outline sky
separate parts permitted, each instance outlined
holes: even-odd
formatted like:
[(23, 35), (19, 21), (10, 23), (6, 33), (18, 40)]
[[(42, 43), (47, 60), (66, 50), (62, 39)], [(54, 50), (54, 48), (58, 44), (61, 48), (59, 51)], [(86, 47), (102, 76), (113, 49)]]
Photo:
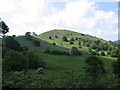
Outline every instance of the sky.
[(54, 29), (66, 29), (78, 32), (95, 36), (108, 40), (114, 41), (118, 39), (118, 0), (0, 0), (0, 17), (3, 21), (7, 22), (5, 23), (10, 27), (8, 35), (24, 35), (26, 31), (27, 32), (35, 32), (38, 34)]

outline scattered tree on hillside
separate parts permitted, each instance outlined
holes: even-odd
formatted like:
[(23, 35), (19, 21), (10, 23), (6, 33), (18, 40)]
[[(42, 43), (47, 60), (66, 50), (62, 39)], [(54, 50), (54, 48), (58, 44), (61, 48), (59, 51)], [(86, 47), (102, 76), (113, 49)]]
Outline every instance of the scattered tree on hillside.
[(104, 68), (104, 63), (102, 62), (103, 61), (94, 56), (88, 56), (90, 57), (86, 58), (85, 62), (86, 64), (85, 69), (86, 75), (90, 77), (91, 78), (93, 79), (91, 80), (97, 80), (97, 78), (98, 78), (102, 75), (106, 73), (105, 69)]
[(56, 43), (51, 43), (54, 45), (56, 45)]
[(63, 39), (63, 41), (68, 41), (66, 36), (64, 36)]
[(79, 47), (80, 49), (81, 47), (81, 43), (80, 39), (78, 43)]
[(72, 47), (71, 50), (70, 54), (73, 55), (78, 55), (78, 51), (77, 47)]
[(102, 50), (101, 53), (102, 56), (106, 56), (105, 52)]
[(74, 42), (73, 41), (69, 41), (70, 44), (74, 44)]
[(52, 39), (51, 35), (50, 37), (49, 35), (49, 39)]
[(74, 41), (74, 40), (73, 36), (70, 40), (70, 41)]
[(2, 35), (4, 39), (5, 34), (9, 32), (9, 29), (5, 22), (1, 20), (1, 17), (0, 20), (0, 34), (4, 34)]
[(78, 37), (75, 37), (75, 40), (78, 40)]
[(38, 36), (37, 35), (35, 32), (32, 32), (32, 35)]
[(25, 35), (27, 40), (32, 40), (31, 32), (26, 32)]
[(57, 34), (56, 36), (55, 34), (55, 38), (58, 38)]

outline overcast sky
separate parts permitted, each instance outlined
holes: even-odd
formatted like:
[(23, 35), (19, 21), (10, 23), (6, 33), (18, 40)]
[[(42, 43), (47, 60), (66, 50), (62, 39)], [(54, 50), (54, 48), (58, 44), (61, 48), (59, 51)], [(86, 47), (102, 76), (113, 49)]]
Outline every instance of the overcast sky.
[(9, 34), (12, 35), (12, 34), (21, 35), (26, 34), (24, 33), (28, 31), (32, 32), (36, 32), (38, 34), (48, 31), (52, 29), (67, 29), (78, 32), (93, 35), (102, 38), (106, 40), (111, 40), (113, 41), (118, 39), (118, 0), (107, 0), (104, 2), (105, 0), (0, 0), (0, 16), (3, 21), (5, 21), (8, 26), (9, 26), (10, 30)]

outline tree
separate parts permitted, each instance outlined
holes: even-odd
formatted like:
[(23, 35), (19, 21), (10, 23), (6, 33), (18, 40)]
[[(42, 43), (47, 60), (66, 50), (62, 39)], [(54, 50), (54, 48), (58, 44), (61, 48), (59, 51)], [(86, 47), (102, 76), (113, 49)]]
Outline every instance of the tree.
[(14, 50), (21, 51), (22, 48), (21, 47), (20, 43), (12, 37), (11, 36), (7, 36), (9, 37), (4, 38), (3, 42), (5, 45), (7, 47)]
[(38, 36), (37, 35), (35, 32), (32, 32), (32, 35)]
[(70, 41), (69, 42), (70, 44), (74, 44), (74, 42)]
[(31, 51), (25, 51), (27, 52), (22, 52), (24, 56), (26, 56), (29, 62), (29, 68), (32, 69), (36, 69), (40, 67), (45, 67), (46, 66), (46, 62), (44, 61), (38, 56), (33, 52)]
[(102, 50), (101, 53), (102, 56), (106, 56), (105, 52)]
[(80, 39), (78, 43), (79, 47), (80, 49), (81, 47), (81, 43)]
[(56, 45), (56, 43), (51, 43), (54, 45)]
[(0, 20), (0, 33), (2, 33), (4, 38), (5, 34), (9, 32), (9, 28), (8, 27), (4, 21), (1, 21), (1, 17)]
[(52, 39), (51, 35), (50, 37), (49, 35), (49, 39)]
[(78, 51), (77, 47), (72, 47), (71, 50), (70, 54), (73, 55), (78, 55)]
[(40, 45), (40, 41), (36, 40), (34, 40), (33, 43), (36, 47), (39, 47)]
[(70, 40), (70, 41), (74, 41), (74, 40), (73, 36)]
[(118, 78), (120, 78), (120, 55), (117, 60), (118, 61), (116, 61), (112, 64), (113, 72), (117, 77)]
[(64, 36), (63, 39), (63, 41), (68, 41), (66, 36)]
[(91, 80), (97, 80), (97, 78), (106, 73), (105, 69), (104, 68), (104, 63), (102, 62), (103, 61), (94, 56), (89, 56), (89, 57), (85, 59), (86, 66), (85, 67), (85, 71), (86, 75), (87, 75), (91, 78), (93, 79)]
[(28, 69), (28, 59), (23, 55), (17, 51), (14, 51), (12, 50), (8, 52), (3, 59), (3, 70), (8, 71), (19, 71)]
[(27, 40), (31, 40), (32, 39), (31, 32), (26, 32), (25, 35)]
[(75, 40), (78, 40), (78, 37), (75, 37)]
[(55, 34), (55, 38), (58, 38), (57, 34), (56, 36)]

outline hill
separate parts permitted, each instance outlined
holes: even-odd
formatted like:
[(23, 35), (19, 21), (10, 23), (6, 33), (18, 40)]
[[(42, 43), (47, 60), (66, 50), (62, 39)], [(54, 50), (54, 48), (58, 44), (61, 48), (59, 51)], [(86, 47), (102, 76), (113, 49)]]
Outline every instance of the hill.
[[(35, 36), (35, 37), (44, 41), (53, 44), (51, 43), (55, 43), (57, 47), (58, 46), (63, 47), (68, 49), (69, 50), (73, 47), (77, 47), (79, 51), (83, 52), (85, 54), (89, 54), (89, 49), (91, 48), (93, 51), (98, 53), (99, 54), (102, 52), (100, 51), (105, 51), (103, 52), (107, 55), (109, 55), (109, 51), (111, 52), (113, 50), (117, 50), (118, 46), (117, 48), (117, 44), (111, 41), (107, 41), (101, 38), (98, 38), (98, 37), (85, 34), (72, 31), (68, 30), (59, 30), (56, 29), (49, 31), (41, 34), (37, 36)], [(63, 38), (64, 36), (67, 37), (67, 42), (62, 40), (64, 39)], [(81, 48), (79, 48), (79, 42), (80, 40), (80, 44)], [(72, 41), (72, 45), (71, 43)]]

